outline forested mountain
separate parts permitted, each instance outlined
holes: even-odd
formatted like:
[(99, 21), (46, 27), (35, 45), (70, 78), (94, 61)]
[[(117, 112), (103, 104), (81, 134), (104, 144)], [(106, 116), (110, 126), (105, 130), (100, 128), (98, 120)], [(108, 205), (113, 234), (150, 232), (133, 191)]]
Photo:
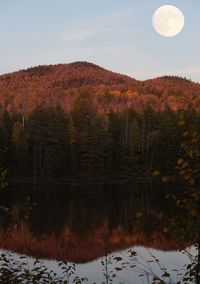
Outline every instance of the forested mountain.
[(176, 96), (187, 95), (200, 96), (200, 85), (199, 83), (195, 83), (190, 80), (183, 78), (175, 76), (164, 76), (162, 77), (158, 77), (158, 78), (145, 81), (142, 84), (144, 88), (145, 92), (152, 93), (159, 95), (162, 95), (164, 91), (166, 95), (178, 95)]
[(133, 107), (137, 112), (141, 112), (146, 106), (151, 106), (155, 111), (163, 110), (167, 107), (173, 110), (193, 108), (200, 110), (200, 84), (178, 77), (168, 76), (145, 81), (138, 81), (130, 77), (108, 71), (96, 65), (85, 62), (74, 62), (76, 63), (44, 66), (39, 66), (0, 76), (0, 113), (7, 111), (10, 113), (29, 113), (38, 105), (54, 107), (60, 105), (66, 112), (70, 112), (73, 105), (74, 101), (79, 94), (81, 89), (86, 88), (93, 92), (93, 104), (95, 104), (99, 111), (107, 112), (111, 110), (123, 111), (126, 106)]
[(36, 91), (51, 89), (51, 91), (55, 91), (64, 90), (74, 87), (74, 88), (83, 87), (98, 87), (102, 85), (110, 86), (118, 88), (119, 87), (127, 88), (136, 86), (138, 82), (130, 77), (112, 72), (104, 69), (94, 64), (85, 62), (76, 62), (69, 64), (63, 64), (44, 66), (33, 67), (26, 70), (22, 70), (17, 72), (0, 76), (0, 86), (1, 90), (8, 91), (23, 91), (28, 90), (32, 88)]
[(188, 137), (183, 136), (183, 133), (200, 134), (200, 84), (194, 83), (185, 79), (176, 77), (164, 77), (141, 82), (126, 76), (110, 72), (93, 64), (82, 62), (77, 62), (72, 64), (35, 67), (10, 74), (0, 76), (0, 166), (7, 169), (9, 176), (42, 178), (57, 177), (75, 178), (79, 177), (113, 179), (132, 176), (143, 177), (151, 177), (154, 171), (161, 172), (163, 176), (176, 176), (175, 170), (177, 161), (182, 154), (181, 146)]

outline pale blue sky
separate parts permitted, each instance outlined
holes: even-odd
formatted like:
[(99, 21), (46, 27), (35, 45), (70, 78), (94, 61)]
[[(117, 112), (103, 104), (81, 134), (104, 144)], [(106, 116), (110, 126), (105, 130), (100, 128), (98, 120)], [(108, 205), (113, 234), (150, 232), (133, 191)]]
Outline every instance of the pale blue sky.
[[(35, 0), (0, 0), (0, 74), (36, 65), (66, 63), (76, 61), (87, 61), (95, 63), (110, 70), (130, 75), (138, 79), (145, 79), (168, 74), (183, 76), (200, 82), (200, 0), (172, 0), (168, 1), (158, 0)], [(152, 15), (159, 6), (167, 4), (174, 5), (181, 9), (185, 17), (185, 26), (182, 32), (178, 36), (171, 38), (165, 38), (156, 33), (152, 26)]]

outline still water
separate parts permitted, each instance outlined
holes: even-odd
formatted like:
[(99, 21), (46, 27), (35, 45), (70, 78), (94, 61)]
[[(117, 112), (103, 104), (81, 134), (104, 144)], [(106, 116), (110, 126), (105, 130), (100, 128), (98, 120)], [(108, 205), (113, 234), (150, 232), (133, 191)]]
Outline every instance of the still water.
[[(177, 234), (173, 236), (163, 230), (163, 219), (157, 216), (163, 216), (169, 219), (175, 215), (176, 211), (171, 205), (170, 200), (166, 199), (167, 193), (183, 189), (180, 185), (169, 185), (145, 183), (126, 184), (126, 183), (86, 185), (67, 184), (53, 181), (48, 183), (44, 182), (37, 183), (29, 182), (24, 183), (17, 182), (13, 183), (7, 188), (1, 191), (0, 198), (1, 209), (0, 222), (0, 248), (44, 259), (48, 266), (57, 272), (59, 268), (55, 260), (66, 260), (72, 263), (76, 263), (76, 275), (88, 277), (88, 283), (112, 283), (129, 283), (151, 283), (153, 277), (166, 271), (171, 273), (167, 283), (176, 283), (181, 277), (181, 272), (188, 261), (193, 241), (180, 239)], [(138, 218), (142, 215), (142, 221), (138, 222)]]

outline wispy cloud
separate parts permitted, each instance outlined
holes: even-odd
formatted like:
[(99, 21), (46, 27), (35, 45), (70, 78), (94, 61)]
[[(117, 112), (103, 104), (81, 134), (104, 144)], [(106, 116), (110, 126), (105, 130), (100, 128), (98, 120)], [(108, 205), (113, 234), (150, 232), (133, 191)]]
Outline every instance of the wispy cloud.
[(103, 17), (97, 19), (93, 19), (92, 23), (90, 20), (84, 27), (82, 26), (77, 26), (77, 25), (68, 27), (66, 30), (59, 33), (58, 38), (61, 40), (74, 42), (72, 41), (84, 41), (98, 34), (105, 33), (115, 30), (116, 30), (116, 25), (121, 23), (124, 19), (127, 19), (127, 16), (130, 15), (130, 11), (117, 11), (110, 14), (108, 14)]
[(60, 34), (59, 37), (61, 40), (70, 41), (83, 41), (89, 38), (98, 33), (97, 29), (96, 31), (91, 29), (81, 29), (79, 30), (73, 30), (69, 32)]

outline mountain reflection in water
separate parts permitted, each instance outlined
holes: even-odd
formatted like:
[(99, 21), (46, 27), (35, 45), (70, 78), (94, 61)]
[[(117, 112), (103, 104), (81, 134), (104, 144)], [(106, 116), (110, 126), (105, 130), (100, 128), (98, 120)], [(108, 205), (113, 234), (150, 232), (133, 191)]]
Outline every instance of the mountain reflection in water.
[[(160, 225), (156, 217), (161, 213), (169, 218), (176, 213), (165, 196), (169, 191), (180, 190), (181, 186), (168, 186), (161, 184), (154, 185), (147, 183), (140, 183), (132, 185), (124, 185), (120, 184), (108, 185), (93, 185), (71, 186), (59, 183), (16, 183), (1, 192), (0, 202), (3, 207), (0, 219), (0, 244), (1, 248), (8, 249), (20, 253), (24, 253), (28, 255), (50, 259), (67, 260), (77, 263), (86, 263), (104, 256), (107, 251), (112, 252), (118, 252), (133, 246), (142, 246), (167, 251), (177, 250), (182, 249), (191, 245), (190, 241), (175, 239), (168, 234), (163, 233), (160, 229)], [(139, 229), (135, 231), (134, 217), (138, 212), (142, 212), (144, 219), (144, 225)]]

